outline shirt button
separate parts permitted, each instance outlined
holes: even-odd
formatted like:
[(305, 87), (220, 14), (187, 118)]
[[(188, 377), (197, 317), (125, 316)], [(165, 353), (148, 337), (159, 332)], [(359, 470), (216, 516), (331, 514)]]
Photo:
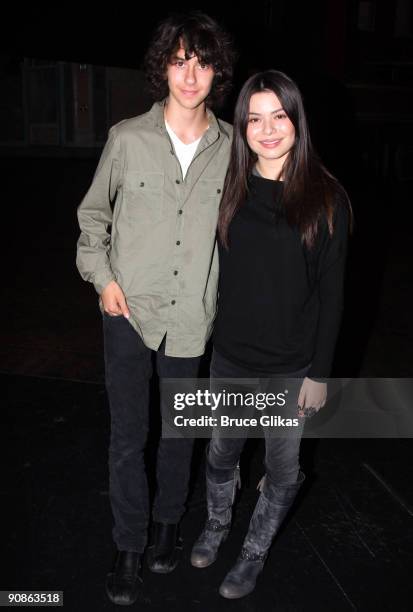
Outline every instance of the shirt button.
[(176, 184), (180, 184), (180, 180), (176, 179), (175, 183), (176, 181)]
[(171, 303), (173, 305), (177, 302), (174, 300), (172, 300)]
[(181, 208), (178, 212), (179, 215), (182, 215), (183, 213), (183, 212)]
[(221, 189), (217, 189), (217, 194), (220, 194), (221, 193)]
[(140, 182), (140, 187), (143, 187), (144, 186), (144, 182)]
[(178, 271), (176, 269), (174, 272), (174, 275), (178, 275)]
[(176, 241), (176, 245), (180, 245), (182, 243), (179, 241), (180, 240)]

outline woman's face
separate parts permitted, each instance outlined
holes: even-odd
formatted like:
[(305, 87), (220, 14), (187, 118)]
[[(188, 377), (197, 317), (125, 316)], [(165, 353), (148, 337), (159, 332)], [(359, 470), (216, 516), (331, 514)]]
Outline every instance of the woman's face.
[(249, 112), (246, 136), (249, 147), (257, 154), (259, 161), (279, 167), (280, 170), (295, 142), (295, 128), (283, 109), (278, 97), (271, 91), (263, 91), (252, 95), (250, 99)]

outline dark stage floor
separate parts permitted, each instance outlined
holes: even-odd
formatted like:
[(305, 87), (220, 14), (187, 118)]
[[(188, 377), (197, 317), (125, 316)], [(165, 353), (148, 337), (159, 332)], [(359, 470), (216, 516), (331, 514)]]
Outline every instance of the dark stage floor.
[[(104, 594), (104, 579), (113, 557), (111, 534), (112, 520), (108, 496), (107, 448), (109, 437), (109, 416), (103, 381), (102, 342), (96, 296), (92, 287), (81, 281), (74, 264), (77, 230), (75, 210), (93, 175), (96, 160), (2, 159), (5, 185), (3, 227), (3, 298), (0, 304), (0, 373), (5, 396), (1, 413), (3, 437), (3, 478), (1, 494), (3, 561), (0, 590), (63, 590), (66, 611), (108, 610), (114, 608)], [(203, 477), (203, 440), (198, 440), (194, 456), (191, 494), (182, 526), (185, 543), (182, 562), (174, 573), (163, 577), (144, 570), (148, 604), (130, 609), (177, 611), (239, 610), (252, 612), (318, 610), (410, 610), (412, 598), (413, 536), (413, 445), (411, 439), (304, 440), (302, 444), (302, 466), (308, 477), (288, 520), (277, 538), (255, 593), (234, 603), (221, 598), (217, 590), (238, 552), (257, 496), (256, 486), (262, 475), (263, 446), (250, 440), (241, 466), (243, 485), (236, 507), (234, 527), (215, 565), (200, 571), (189, 565), (190, 548), (205, 519), (205, 491)], [(412, 376), (413, 339), (410, 321), (412, 296), (409, 199), (406, 186), (373, 191), (356, 213), (360, 221), (350, 252), (345, 313), (334, 373), (339, 376), (399, 377)], [(390, 224), (385, 211), (390, 205), (395, 213)]]

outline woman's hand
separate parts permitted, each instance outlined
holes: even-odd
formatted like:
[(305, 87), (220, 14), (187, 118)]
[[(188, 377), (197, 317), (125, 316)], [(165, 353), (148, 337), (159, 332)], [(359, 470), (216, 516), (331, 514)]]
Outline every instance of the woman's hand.
[(325, 405), (327, 397), (327, 384), (314, 381), (306, 377), (303, 381), (298, 398), (298, 404), (299, 410), (298, 414), (300, 417), (309, 416), (313, 416), (319, 409)]

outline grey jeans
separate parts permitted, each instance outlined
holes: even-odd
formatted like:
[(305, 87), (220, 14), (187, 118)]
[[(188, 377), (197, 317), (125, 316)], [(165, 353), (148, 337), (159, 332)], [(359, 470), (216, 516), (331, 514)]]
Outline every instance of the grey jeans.
[[(299, 462), (299, 452), (302, 432), (304, 424), (304, 418), (300, 418), (300, 425), (294, 436), (272, 437), (268, 435), (268, 428), (264, 428), (265, 444), (265, 463), (266, 475), (272, 483), (280, 485), (288, 485), (296, 482), (300, 467)], [(258, 378), (262, 379), (264, 387), (271, 387), (271, 381), (279, 378), (294, 379), (289, 395), (289, 410), (295, 414), (301, 384), (309, 369), (309, 365), (301, 370), (285, 374), (268, 374), (265, 378), (257, 373), (233, 363), (220, 354), (214, 349), (211, 362), (210, 371), (211, 379), (240, 378)], [(222, 481), (226, 480), (231, 471), (235, 468), (239, 460), (246, 438), (224, 438), (218, 431), (214, 429), (209, 448), (209, 461), (212, 466), (222, 471)]]

